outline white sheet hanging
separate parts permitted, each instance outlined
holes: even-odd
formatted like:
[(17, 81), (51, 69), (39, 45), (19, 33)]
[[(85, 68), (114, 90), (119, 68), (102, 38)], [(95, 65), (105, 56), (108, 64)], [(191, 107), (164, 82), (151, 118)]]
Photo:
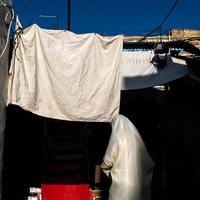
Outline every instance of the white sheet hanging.
[(154, 56), (155, 56), (153, 51), (141, 51), (137, 52), (123, 52), (122, 76), (121, 82), (121, 90), (140, 89), (150, 87), (157, 85), (166, 83), (171, 81), (182, 77), (188, 74), (190, 71), (185, 61), (180, 59), (173, 58), (170, 54), (168, 54), (167, 61), (167, 63), (164, 69), (159, 69), (156, 65), (155, 61), (154, 60)]
[(73, 121), (83, 121), (110, 122), (113, 116), (119, 113), (121, 78), (122, 55), (123, 39), (122, 35), (114, 37), (111, 39), (106, 39), (97, 34), (86, 34), (78, 35), (68, 31), (60, 30), (47, 30), (39, 28), (36, 24), (24, 30), (15, 39), (16, 45), (15, 45), (12, 59), (9, 79), (8, 98), (8, 103), (14, 104), (18, 105), (24, 109), (39, 115), (51, 118)]

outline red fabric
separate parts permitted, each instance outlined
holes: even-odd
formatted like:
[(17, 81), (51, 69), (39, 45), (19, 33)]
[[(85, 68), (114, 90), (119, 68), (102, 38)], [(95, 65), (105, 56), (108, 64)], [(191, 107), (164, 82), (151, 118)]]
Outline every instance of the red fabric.
[(93, 196), (92, 191), (93, 190), (89, 189), (89, 200), (93, 200)]
[(89, 191), (89, 186), (88, 184), (72, 185), (48, 185), (42, 184), (41, 194), (42, 196), (42, 200), (89, 200), (90, 196)]

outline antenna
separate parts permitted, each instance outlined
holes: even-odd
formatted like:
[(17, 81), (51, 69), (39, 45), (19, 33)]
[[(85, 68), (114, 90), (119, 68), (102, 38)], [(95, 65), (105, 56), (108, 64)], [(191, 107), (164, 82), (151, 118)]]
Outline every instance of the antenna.
[(57, 18), (57, 31), (58, 29), (58, 16), (51, 16), (43, 15), (39, 15), (39, 17), (54, 18)]

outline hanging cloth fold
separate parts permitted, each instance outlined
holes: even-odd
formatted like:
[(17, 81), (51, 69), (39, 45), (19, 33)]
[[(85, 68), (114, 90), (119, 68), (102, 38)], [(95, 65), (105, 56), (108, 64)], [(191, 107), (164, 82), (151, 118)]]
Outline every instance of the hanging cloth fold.
[(7, 104), (15, 104), (38, 115), (46, 117), (72, 121), (110, 122), (113, 116), (119, 113), (120, 94), (123, 38), (121, 34), (110, 39), (106, 39), (97, 34), (84, 34), (78, 35), (68, 31), (60, 30), (49, 30), (41, 29), (36, 24), (26, 29), (20, 34), (16, 34), (15, 41), (16, 43), (14, 48), (9, 77), (8, 100)]
[(154, 52), (152, 51), (146, 51), (142, 52), (140, 51), (138, 52), (123, 52), (122, 76), (121, 82), (121, 90), (140, 89), (150, 87), (157, 85), (166, 83), (182, 77), (188, 74), (190, 71), (185, 61), (180, 59), (174, 58), (169, 54), (168, 54), (167, 58), (167, 62), (166, 66), (162, 69), (157, 67), (157, 65)]

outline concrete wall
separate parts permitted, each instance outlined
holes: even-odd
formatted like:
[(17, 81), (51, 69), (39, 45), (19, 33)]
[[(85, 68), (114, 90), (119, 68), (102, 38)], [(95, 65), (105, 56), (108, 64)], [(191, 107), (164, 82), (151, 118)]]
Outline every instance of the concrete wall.
[[(182, 40), (187, 41), (191, 44), (200, 49), (200, 39), (199, 41), (200, 35), (200, 29), (171, 29), (167, 35), (163, 35), (162, 37), (162, 41), (164, 42), (173, 41)], [(133, 42), (138, 42), (146, 36), (124, 36), (124, 42), (128, 42), (126, 43)], [(160, 41), (160, 37), (159, 35), (157, 36), (149, 36), (142, 42), (158, 42)]]
[[(2, 190), (2, 184), (3, 164), (3, 159), (4, 141), (5, 122), (6, 120), (6, 104), (5, 106), (6, 98), (6, 86), (7, 78), (9, 63), (9, 44), (5, 52), (1, 58), (0, 59), (0, 198), (1, 200)], [(2, 54), (3, 50), (6, 45), (8, 30), (4, 22), (5, 18), (6, 15), (9, 10), (9, 8), (4, 6), (1, 6), (0, 9), (0, 55)], [(4, 0), (3, 3), (12, 5), (12, 0)], [(10, 17), (10, 13), (7, 21), (9, 22), (11, 18)]]

